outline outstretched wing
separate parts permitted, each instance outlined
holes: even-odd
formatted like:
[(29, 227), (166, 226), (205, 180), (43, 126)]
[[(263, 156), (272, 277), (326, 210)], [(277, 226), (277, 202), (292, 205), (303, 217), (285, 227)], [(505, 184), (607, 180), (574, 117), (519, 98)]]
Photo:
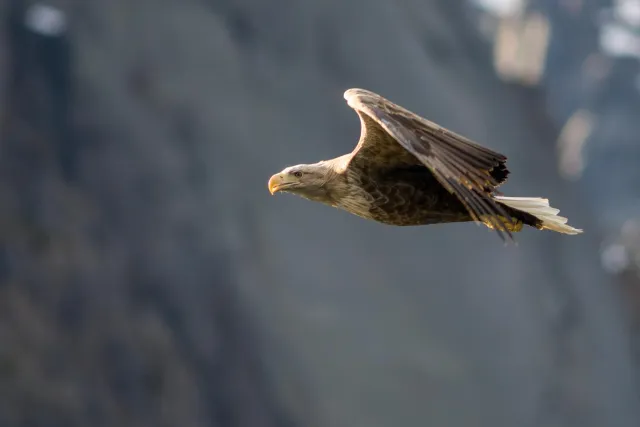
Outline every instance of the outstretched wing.
[[(513, 221), (502, 206), (495, 202), (491, 196), (497, 187), (505, 181), (509, 172), (506, 166), (506, 157), (421, 117), (412, 112), (401, 107), (374, 93), (363, 89), (348, 89), (344, 95), (348, 105), (359, 113), (363, 127), (360, 141), (353, 152), (351, 162), (358, 162), (358, 156), (368, 160), (373, 152), (379, 159), (382, 152), (386, 159), (397, 156), (391, 163), (397, 166), (404, 164), (419, 163), (427, 167), (440, 183), (463, 203), (475, 221), (489, 222), (503, 239), (502, 232), (510, 234), (503, 221)], [(381, 130), (393, 138), (381, 137)]]

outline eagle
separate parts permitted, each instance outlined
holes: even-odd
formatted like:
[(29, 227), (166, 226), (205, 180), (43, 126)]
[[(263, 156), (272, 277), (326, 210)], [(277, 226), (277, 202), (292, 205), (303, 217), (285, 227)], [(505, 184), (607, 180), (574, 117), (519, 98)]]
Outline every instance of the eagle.
[(505, 197), (496, 189), (506, 181), (510, 172), (506, 165), (507, 157), (424, 118), (371, 91), (352, 87), (344, 92), (346, 102), (359, 115), (361, 130), (359, 141), (352, 152), (333, 159), (287, 167), (269, 178), (268, 187), (270, 193), (287, 192), (340, 209), (366, 219), (397, 226), (416, 226), (442, 223), (471, 222), (482, 224), (495, 231), (504, 240), (514, 240), (512, 233), (522, 231), (523, 224), (540, 230), (548, 230), (571, 235), (579, 234), (583, 231), (569, 226), (566, 218), (558, 216), (559, 210), (550, 206), (548, 199), (535, 197)]

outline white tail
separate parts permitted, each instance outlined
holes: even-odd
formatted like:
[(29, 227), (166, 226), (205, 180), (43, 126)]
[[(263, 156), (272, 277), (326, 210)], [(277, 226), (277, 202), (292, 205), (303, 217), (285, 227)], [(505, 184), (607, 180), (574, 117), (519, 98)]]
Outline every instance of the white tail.
[(509, 207), (532, 215), (542, 221), (542, 228), (554, 231), (561, 233), (575, 235), (583, 232), (583, 230), (574, 228), (566, 224), (567, 218), (558, 216), (559, 210), (550, 206), (548, 199), (532, 197), (515, 197), (493, 196), (494, 199)]

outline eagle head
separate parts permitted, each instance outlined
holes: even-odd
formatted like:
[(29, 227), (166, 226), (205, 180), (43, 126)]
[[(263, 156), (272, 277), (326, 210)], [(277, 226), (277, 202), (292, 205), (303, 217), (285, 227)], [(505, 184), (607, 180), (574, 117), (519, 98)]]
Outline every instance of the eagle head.
[(310, 200), (332, 204), (331, 191), (331, 180), (335, 177), (335, 173), (328, 162), (320, 162), (313, 164), (303, 164), (287, 167), (280, 172), (271, 176), (268, 182), (268, 188), (271, 194), (278, 192), (289, 192)]

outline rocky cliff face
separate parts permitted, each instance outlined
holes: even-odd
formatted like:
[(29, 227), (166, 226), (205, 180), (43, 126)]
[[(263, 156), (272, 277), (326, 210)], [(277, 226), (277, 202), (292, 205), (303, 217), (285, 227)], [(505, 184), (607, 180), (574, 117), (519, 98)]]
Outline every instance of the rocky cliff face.
[(286, 165), (332, 157), (351, 150), (359, 134), (358, 119), (341, 98), (346, 87), (365, 87), (508, 155), (513, 173), (504, 193), (547, 197), (580, 228), (596, 229), (587, 204), (555, 173), (555, 128), (534, 109), (529, 91), (504, 85), (493, 75), (489, 48), (479, 40), (462, 7), (446, 1), (261, 2), (257, 1), (113, 1), (47, 2), (64, 14), (38, 25), (28, 18), (35, 1), (7, 0), (0, 2), (2, 28), (0, 194), (0, 379), (0, 425), (352, 426), (477, 425), (636, 426), (639, 420), (626, 322), (614, 284), (599, 268), (597, 231), (576, 238), (529, 231), (519, 236), (519, 247), (502, 247), (498, 238), (471, 224), (399, 229), (369, 223), (341, 212), (289, 197), (271, 197), (266, 190), (267, 176)]

